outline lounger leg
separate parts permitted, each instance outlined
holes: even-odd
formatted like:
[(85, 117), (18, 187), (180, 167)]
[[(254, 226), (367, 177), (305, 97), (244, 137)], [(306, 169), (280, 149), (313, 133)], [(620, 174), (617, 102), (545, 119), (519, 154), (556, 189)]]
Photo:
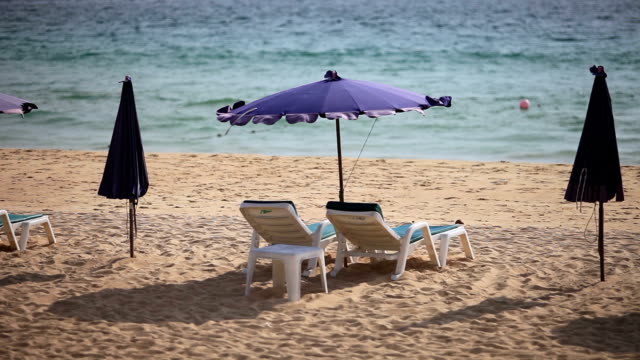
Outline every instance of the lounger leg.
[(21, 235), (20, 240), (18, 246), (18, 250), (26, 250), (27, 248), (27, 243), (29, 235), (30, 225), (31, 225), (28, 221), (21, 223)]
[(399, 255), (397, 261), (396, 268), (394, 274), (391, 275), (391, 280), (396, 281), (394, 280), (399, 280), (404, 273), (406, 266), (407, 256), (406, 254), (404, 255)]
[(335, 266), (334, 268), (331, 272), (331, 276), (336, 277), (339, 272), (343, 267), (344, 265), (344, 261), (346, 254), (346, 240), (342, 235), (338, 235), (338, 242), (336, 255)]
[[(354, 264), (356, 261), (356, 257), (348, 256), (346, 256), (346, 263), (350, 264)], [(350, 248), (349, 244), (345, 239), (345, 250), (346, 254), (349, 254)]]
[[(288, 265), (283, 262), (284, 261), (273, 259), (272, 268), (272, 272), (273, 288), (276, 293), (283, 294), (285, 289), (285, 273), (287, 270), (286, 266)], [(301, 264), (297, 264), (298, 266)]]
[(475, 258), (470, 241), (467, 234), (466, 229), (463, 234), (460, 235), (461, 242), (465, 253), (466, 257), (471, 259), (475, 259)]
[(47, 221), (43, 224), (49, 241), (49, 244), (53, 244), (56, 243), (56, 239), (50, 222), (48, 218), (47, 217)]
[(404, 273), (406, 265), (406, 258), (402, 259), (398, 258), (395, 273), (391, 275), (391, 280), (395, 281), (400, 279)]
[(436, 253), (434, 242), (432, 237), (430, 236), (426, 237), (424, 241), (428, 251), (429, 257), (432, 263), (436, 265), (437, 267), (441, 267), (441, 264), (439, 258)]
[[(14, 249), (20, 250), (20, 248), (16, 237), (10, 224), (8, 225), (4, 225), (5, 233), (8, 238), (9, 242), (11, 248)], [(6, 220), (7, 222), (8, 224), (8, 220)]]
[(314, 259), (309, 259), (307, 262), (307, 267), (305, 271), (303, 272), (303, 276), (309, 277), (314, 276), (317, 265), (317, 258), (312, 258)]
[[(306, 270), (302, 273), (302, 276), (309, 277), (310, 277), (316, 274), (315, 273), (317, 267), (318, 259), (316, 258), (312, 258), (307, 261), (307, 266)], [(323, 252), (329, 244), (328, 242), (323, 245), (322, 242), (318, 247), (323, 248)]]
[(439, 256), (440, 266), (442, 267), (446, 266), (448, 254), (449, 242), (450, 238), (447, 234), (442, 234), (440, 237), (440, 243)]
[(319, 257), (318, 258), (320, 263), (321, 279), (322, 285), (325, 293), (328, 293), (327, 281), (326, 276), (326, 267), (325, 265), (324, 252), (323, 255)]
[(300, 288), (301, 274), (300, 265), (301, 265), (297, 259), (293, 259), (285, 264), (286, 278), (286, 284), (289, 301), (298, 301), (300, 298)]
[[(260, 236), (258, 234), (255, 230), (253, 230), (250, 244), (250, 248), (249, 251), (250, 251), (259, 247), (260, 240)], [(242, 271), (245, 273), (247, 273), (247, 268), (243, 269)]]
[(404, 272), (406, 267), (406, 263), (409, 252), (410, 242), (409, 238), (405, 235), (406, 236), (401, 239), (402, 243), (400, 250), (398, 254), (396, 267), (395, 272), (391, 277), (391, 280), (396, 280), (400, 279)]
[(254, 254), (250, 253), (249, 256), (247, 269), (246, 274), (245, 296), (247, 296), (250, 294), (252, 279), (256, 264), (256, 258)]

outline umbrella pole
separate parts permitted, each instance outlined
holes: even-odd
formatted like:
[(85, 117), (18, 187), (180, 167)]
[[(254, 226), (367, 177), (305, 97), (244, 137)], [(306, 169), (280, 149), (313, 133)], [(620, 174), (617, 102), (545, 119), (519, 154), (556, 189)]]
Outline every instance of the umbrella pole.
[(604, 206), (602, 202), (599, 202), (599, 223), (598, 246), (598, 250), (600, 258), (600, 275), (601, 281), (605, 281), (604, 266), (604, 244), (603, 240), (604, 236)]
[(135, 257), (134, 252), (134, 219), (135, 209), (134, 200), (130, 198), (129, 203), (129, 229), (130, 251), (130, 257), (133, 258)]
[(339, 198), (340, 202), (344, 202), (344, 196), (343, 177), (342, 160), (341, 145), (340, 128), (340, 124), (339, 119), (336, 119), (336, 124), (337, 146), (338, 157), (339, 175), (339, 186), (340, 184), (339, 193)]

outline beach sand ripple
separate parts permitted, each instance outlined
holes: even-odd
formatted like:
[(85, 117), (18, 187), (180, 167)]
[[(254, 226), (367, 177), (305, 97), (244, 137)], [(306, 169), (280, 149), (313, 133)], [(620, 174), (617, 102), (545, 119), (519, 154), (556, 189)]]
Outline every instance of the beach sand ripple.
[[(270, 262), (259, 261), (250, 297), (243, 297), (246, 259), (251, 231), (237, 209), (243, 199), (293, 199), (305, 221), (322, 220), (326, 201), (336, 198), (335, 159), (236, 155), (186, 154), (147, 154), (151, 188), (139, 205), (136, 258), (128, 258), (126, 201), (104, 199), (96, 194), (106, 154), (73, 151), (0, 149), (0, 180), (10, 191), (0, 194), (0, 207), (19, 213), (46, 212), (50, 217), (59, 243), (48, 246), (44, 230), (34, 228), (27, 252), (9, 251), (4, 235), (0, 256), (0, 357), (6, 359), (81, 358), (96, 359), (173, 358), (286, 359), (313, 358), (518, 359), (636, 359), (640, 357), (640, 167), (623, 167), (627, 201), (605, 205), (606, 282), (600, 282), (593, 220), (583, 235), (592, 210), (589, 203), (580, 212), (563, 198), (570, 165), (362, 159), (346, 191), (347, 201), (379, 201), (391, 224), (423, 220), (442, 225), (463, 218), (478, 259), (466, 259), (458, 241), (452, 240), (447, 268), (437, 270), (422, 247), (407, 262), (407, 272), (398, 282), (388, 279), (396, 264), (392, 261), (362, 262), (345, 267), (336, 278), (328, 277), (329, 293), (323, 294), (318, 276), (301, 279), (301, 301), (292, 303), (272, 289)], [(334, 266), (335, 245), (328, 247), (327, 270)]]

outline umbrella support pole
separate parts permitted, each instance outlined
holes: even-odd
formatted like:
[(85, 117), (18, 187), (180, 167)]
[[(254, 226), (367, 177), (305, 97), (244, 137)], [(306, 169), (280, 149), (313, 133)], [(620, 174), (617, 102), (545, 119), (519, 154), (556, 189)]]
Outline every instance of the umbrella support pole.
[(135, 257), (134, 252), (134, 231), (135, 222), (134, 224), (135, 211), (135, 207), (134, 200), (130, 198), (129, 203), (129, 229), (130, 251), (130, 257), (133, 258)]
[(604, 210), (604, 206), (602, 202), (599, 202), (599, 224), (598, 245), (598, 249), (600, 260), (600, 277), (602, 282), (605, 281), (604, 266)]
[[(339, 192), (339, 198), (340, 202), (344, 202), (344, 193), (343, 180), (342, 157), (341, 147), (340, 126), (339, 119), (336, 119), (336, 125), (337, 147), (338, 156), (339, 176), (340, 187)], [(344, 267), (348, 267), (348, 263), (347, 261), (348, 257), (344, 257)]]
[(336, 125), (337, 147), (338, 156), (339, 178), (339, 201), (344, 203), (344, 197), (343, 176), (342, 159), (341, 144), (340, 127), (340, 123), (339, 119), (335, 119)]

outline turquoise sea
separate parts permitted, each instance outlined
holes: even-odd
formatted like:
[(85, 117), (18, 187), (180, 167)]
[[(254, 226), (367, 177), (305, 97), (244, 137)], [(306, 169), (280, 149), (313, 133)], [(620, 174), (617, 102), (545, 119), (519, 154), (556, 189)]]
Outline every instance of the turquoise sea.
[[(417, 0), (268, 0), (134, 0), (1, 0), (0, 7), (0, 91), (34, 101), (40, 108), (25, 116), (0, 115), (0, 147), (107, 150), (118, 107), (123, 76), (132, 76), (145, 151), (155, 152), (256, 153), (260, 154), (336, 156), (334, 122), (323, 119), (314, 124), (251, 125), (232, 128), (216, 120), (215, 110), (238, 100), (250, 101), (278, 91), (322, 79), (326, 70), (335, 69), (342, 77), (386, 83), (436, 97), (453, 96), (452, 108), (430, 108), (424, 116), (411, 112), (377, 119), (362, 157), (486, 160), (573, 163), (594, 78), (588, 70), (592, 64), (605, 65), (613, 104), (621, 163), (640, 165), (640, 0), (485, 0), (452, 0), (444, 2)], [(362, 117), (355, 121), (342, 121), (344, 156), (357, 157), (374, 120)], [(530, 99), (531, 109), (522, 112), (517, 105), (522, 98)]]

